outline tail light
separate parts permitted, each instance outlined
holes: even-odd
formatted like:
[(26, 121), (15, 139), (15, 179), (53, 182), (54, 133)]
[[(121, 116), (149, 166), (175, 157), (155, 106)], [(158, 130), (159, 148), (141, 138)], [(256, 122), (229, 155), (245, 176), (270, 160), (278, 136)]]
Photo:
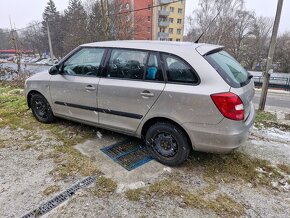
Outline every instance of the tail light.
[(239, 120), (244, 120), (244, 106), (242, 101), (240, 98), (240, 97), (233, 93), (227, 92), (229, 93), (226, 93), (212, 94), (211, 97), (213, 101), (219, 110), (223, 115), (225, 117), (232, 120), (236, 120), (241, 121)]

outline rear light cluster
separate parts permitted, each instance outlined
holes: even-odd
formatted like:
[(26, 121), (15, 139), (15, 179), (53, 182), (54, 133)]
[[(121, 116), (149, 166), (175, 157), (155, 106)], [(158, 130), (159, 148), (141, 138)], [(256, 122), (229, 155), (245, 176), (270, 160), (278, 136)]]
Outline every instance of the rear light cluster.
[(229, 92), (227, 93), (212, 94), (211, 97), (213, 101), (219, 110), (223, 115), (225, 117), (232, 120), (238, 120), (236, 121), (244, 120), (244, 106), (242, 101), (239, 96), (233, 93)]

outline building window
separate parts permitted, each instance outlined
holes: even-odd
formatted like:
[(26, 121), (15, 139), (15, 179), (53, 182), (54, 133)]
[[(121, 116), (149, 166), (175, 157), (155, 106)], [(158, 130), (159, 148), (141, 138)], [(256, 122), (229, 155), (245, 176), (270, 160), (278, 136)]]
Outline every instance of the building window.
[(174, 23), (174, 18), (169, 18), (169, 22), (172, 23)]
[(177, 19), (177, 23), (180, 24), (182, 23), (182, 19)]
[(183, 4), (183, 0), (180, 0), (179, 3), (179, 4)]
[(176, 39), (176, 41), (182, 41), (180, 39)]
[(170, 7), (170, 12), (174, 12), (174, 7)]
[(151, 4), (148, 4), (148, 10), (151, 10)]
[(151, 19), (150, 15), (149, 17), (148, 15), (148, 21), (152, 20)]
[(149, 27), (147, 29), (149, 33), (151, 30), (151, 28)]
[(182, 14), (182, 9), (180, 7), (178, 10), (178, 14)]
[(172, 41), (172, 38), (169, 38), (168, 41)]
[(177, 34), (181, 35), (179, 34), (181, 34), (181, 29), (177, 29)]
[(172, 34), (173, 34), (173, 28), (169, 28), (169, 33)]
[(129, 10), (130, 7), (128, 2), (125, 6), (127, 11), (128, 10)]

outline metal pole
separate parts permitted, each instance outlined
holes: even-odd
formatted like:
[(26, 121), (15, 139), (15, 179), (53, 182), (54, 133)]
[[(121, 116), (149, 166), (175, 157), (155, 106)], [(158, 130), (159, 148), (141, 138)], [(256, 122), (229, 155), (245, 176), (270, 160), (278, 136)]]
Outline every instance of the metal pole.
[(54, 56), (53, 53), (52, 45), (51, 40), (50, 32), (48, 20), (47, 21), (47, 26), (48, 40), (49, 44), (50, 54), (51, 59), (53, 59)]
[(264, 73), (264, 77), (262, 89), (261, 96), (259, 104), (259, 110), (264, 110), (265, 108), (266, 101), (268, 90), (270, 76), (269, 72), (273, 69), (272, 68), (274, 53), (276, 45), (277, 37), (280, 21), (283, 4), (283, 0), (278, 0), (278, 2), (275, 20), (270, 44), (267, 61), (266, 72)]

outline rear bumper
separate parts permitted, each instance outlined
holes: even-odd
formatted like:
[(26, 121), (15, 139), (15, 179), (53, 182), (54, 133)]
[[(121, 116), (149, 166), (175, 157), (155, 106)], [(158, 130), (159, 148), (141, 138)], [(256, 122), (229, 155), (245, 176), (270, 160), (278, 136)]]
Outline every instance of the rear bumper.
[(188, 134), (191, 140), (192, 144), (194, 150), (212, 153), (228, 153), (237, 148), (241, 146), (247, 139), (252, 126), (253, 126), (255, 118), (255, 112), (253, 104), (251, 104), (251, 108), (250, 113), (248, 117), (245, 121), (235, 121), (224, 118), (219, 124), (215, 125), (211, 125), (191, 123), (185, 123), (182, 125)]

